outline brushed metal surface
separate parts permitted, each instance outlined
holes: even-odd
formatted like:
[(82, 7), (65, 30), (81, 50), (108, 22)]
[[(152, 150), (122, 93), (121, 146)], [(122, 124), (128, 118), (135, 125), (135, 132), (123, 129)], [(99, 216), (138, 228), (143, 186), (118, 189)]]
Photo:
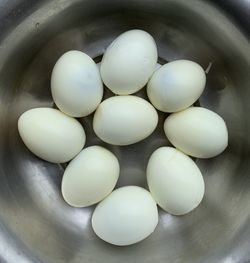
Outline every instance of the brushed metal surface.
[[(108, 262), (163, 263), (241, 263), (250, 262), (250, 128), (249, 106), (250, 90), (250, 51), (248, 29), (250, 16), (248, 12), (250, 4), (247, 0), (234, 1), (168, 0), (53, 0), (49, 1), (13, 0), (1, 0), (0, 6), (0, 163), (0, 263), (80, 263), (85, 262), (104, 263)], [(30, 108), (42, 106), (54, 107), (50, 90), (50, 76), (54, 64), (62, 53), (71, 49), (82, 50), (99, 61), (106, 47), (119, 33), (132, 28), (144, 29), (153, 35), (157, 43), (160, 63), (182, 58), (190, 59), (200, 63), (205, 70), (210, 63), (211, 67), (207, 77), (206, 89), (199, 102), (203, 106), (216, 111), (226, 120), (229, 131), (229, 148), (217, 158), (196, 161), (204, 176), (206, 187), (205, 197), (199, 208), (186, 216), (178, 217), (172, 216), (160, 210), (160, 221), (154, 234), (141, 243), (127, 247), (116, 247), (99, 240), (94, 234), (90, 225), (91, 214), (94, 207), (79, 209), (70, 207), (63, 201), (60, 191), (61, 178), (66, 164), (56, 165), (41, 160), (29, 152), (21, 141), (17, 129), (17, 120), (21, 113)], [(169, 144), (164, 135), (162, 125), (166, 115), (160, 114), (160, 122), (156, 131), (144, 141), (127, 147), (114, 147), (101, 142), (94, 134), (92, 128), (92, 116), (80, 120), (87, 132), (88, 145), (100, 144), (105, 146), (115, 153), (121, 163), (121, 175), (117, 186), (134, 184), (146, 187), (145, 168), (150, 154), (160, 146)], [(146, 91), (142, 91), (137, 94), (144, 97)], [(112, 95), (106, 91), (105, 97)]]

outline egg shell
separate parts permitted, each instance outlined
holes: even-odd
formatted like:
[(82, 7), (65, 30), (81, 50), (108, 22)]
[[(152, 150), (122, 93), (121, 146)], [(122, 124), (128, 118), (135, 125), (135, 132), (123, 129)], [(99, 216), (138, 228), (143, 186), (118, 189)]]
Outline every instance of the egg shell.
[(119, 188), (114, 191), (98, 205), (94, 211), (92, 218), (92, 227), (97, 236), (109, 243), (120, 246), (130, 245), (138, 242), (149, 236), (155, 229), (158, 223), (158, 212), (156, 204), (151, 195), (148, 191), (140, 187), (134, 186), (128, 186)]
[(18, 127), (19, 133), (24, 143), (30, 151), (39, 157), (47, 161), (54, 163), (63, 163), (69, 161), (79, 153), (84, 146), (86, 138), (84, 129), (79, 122), (75, 119), (66, 115), (58, 110), (50, 108), (36, 108), (24, 112), (20, 117), (18, 121)]
[(135, 143), (142, 140), (150, 135), (155, 129), (157, 125), (158, 121), (158, 115), (156, 111), (152, 105), (144, 99), (134, 96), (115, 96), (105, 100), (100, 104), (95, 113), (93, 123), (93, 127), (96, 135), (104, 141), (111, 144), (116, 145), (127, 145)]
[(154, 72), (158, 70), (158, 69), (162, 67), (162, 64), (158, 63), (157, 63), (155, 67)]
[(125, 95), (131, 94), (139, 90), (146, 85), (156, 66), (158, 54), (156, 44), (152, 36), (148, 33), (142, 30), (135, 29), (126, 32), (117, 37), (109, 46), (104, 54), (101, 64), (100, 70), (102, 79), (104, 83), (114, 94)]
[(80, 117), (87, 116), (95, 110), (101, 101), (103, 94), (103, 86), (99, 70), (94, 61), (86, 54), (80, 51), (73, 50), (67, 52), (60, 57), (54, 66), (51, 79), (51, 88), (52, 96), (58, 108), (65, 113), (73, 117)]
[(62, 194), (66, 202), (72, 206), (77, 207), (84, 207), (92, 205), (100, 201), (108, 195), (114, 188), (117, 182), (119, 175), (119, 163), (115, 155), (106, 149), (100, 146), (92, 146), (84, 149), (70, 162), (65, 171), (63, 176), (62, 183)]
[(168, 63), (156, 70), (148, 83), (147, 88), (147, 93), (150, 100), (153, 105), (159, 110), (165, 112), (174, 112), (182, 110), (192, 105), (201, 95), (205, 87), (206, 80), (206, 76), (204, 71), (202, 67), (198, 64), (192, 61), (186, 60), (177, 60)]
[(172, 144), (177, 148), (189, 155), (200, 158), (210, 158), (216, 156), (224, 151), (228, 144), (228, 133), (226, 125), (223, 119), (219, 115), (212, 111), (205, 108), (199, 107), (191, 107), (187, 109), (178, 113), (174, 113), (167, 117), (164, 124), (164, 130), (167, 137)]
[(195, 163), (191, 158), (180, 151), (172, 147), (161, 147), (152, 154), (149, 160), (147, 168), (147, 180), (150, 191), (155, 200), (159, 205), (163, 209), (167, 212), (174, 215), (183, 215), (195, 209), (200, 203), (204, 195), (205, 187), (202, 175), (199, 169)]

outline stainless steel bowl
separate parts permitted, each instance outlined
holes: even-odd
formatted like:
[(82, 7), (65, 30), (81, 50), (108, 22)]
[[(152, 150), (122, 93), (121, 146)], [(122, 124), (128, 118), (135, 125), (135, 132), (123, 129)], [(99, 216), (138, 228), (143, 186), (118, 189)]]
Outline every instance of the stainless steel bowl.
[[(193, 0), (55, 0), (48, 1), (15, 0), (0, 0), (0, 7), (0, 146), (0, 263), (6, 263), (105, 263), (109, 262), (150, 263), (154, 262), (189, 263), (239, 263), (250, 262), (250, 117), (250, 48), (249, 43), (250, 29), (250, 2), (246, 0), (209, 1)], [(17, 129), (17, 120), (21, 113), (30, 108), (42, 106), (53, 106), (50, 89), (50, 75), (54, 64), (61, 54), (67, 50), (78, 49), (87, 53), (98, 61), (109, 43), (120, 33), (133, 28), (144, 29), (153, 35), (158, 45), (160, 63), (181, 58), (194, 60), (206, 68), (210, 62), (211, 67), (207, 77), (206, 89), (199, 102), (203, 106), (217, 112), (226, 120), (229, 131), (229, 148), (217, 158), (196, 161), (203, 174), (206, 185), (205, 197), (201, 205), (194, 211), (186, 216), (174, 217), (160, 210), (160, 221), (154, 234), (141, 243), (127, 247), (116, 247), (99, 240), (92, 231), (90, 223), (91, 214), (94, 207), (83, 209), (76, 209), (69, 206), (63, 201), (60, 191), (60, 184), (65, 165), (56, 165), (41, 160), (29, 152), (20, 139)], [(87, 131), (88, 145), (99, 144), (105, 145), (117, 155), (121, 164), (121, 174), (118, 186), (134, 184), (146, 187), (145, 168), (150, 154), (160, 146), (169, 144), (163, 133), (162, 123), (166, 116), (160, 113), (160, 124), (152, 136), (137, 144), (125, 147), (112, 147), (101, 142), (94, 134), (92, 128), (92, 116), (80, 120)], [(137, 95), (145, 97), (145, 90)], [(105, 96), (111, 96), (107, 91)]]

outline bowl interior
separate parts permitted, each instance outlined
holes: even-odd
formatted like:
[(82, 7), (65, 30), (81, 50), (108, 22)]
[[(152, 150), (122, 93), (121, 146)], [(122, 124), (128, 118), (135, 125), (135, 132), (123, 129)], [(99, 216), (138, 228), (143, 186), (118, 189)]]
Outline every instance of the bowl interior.
[[(248, 247), (250, 232), (250, 205), (249, 148), (249, 91), (250, 49), (246, 38), (221, 11), (204, 1), (160, 0), (92, 1), (65, 1), (53, 0), (45, 1), (29, 14), (21, 19), (16, 27), (6, 35), (1, 44), (0, 55), (1, 144), (0, 153), (1, 162), (0, 207), (1, 211), (0, 218), (0, 250), (8, 246), (8, 252), (0, 255), (4, 262), (45, 262), (49, 263), (112, 262), (134, 262), (138, 263), (165, 262), (177, 263), (246, 262), (250, 257)], [(190, 214), (180, 217), (172, 216), (160, 210), (160, 220), (155, 232), (143, 242), (127, 247), (116, 247), (99, 240), (92, 231), (90, 221), (94, 207), (79, 209), (72, 208), (63, 201), (60, 190), (61, 178), (67, 164), (57, 165), (40, 160), (28, 151), (20, 139), (17, 129), (17, 120), (21, 113), (30, 108), (47, 106), (54, 107), (50, 89), (50, 76), (56, 60), (66, 51), (76, 49), (87, 53), (98, 62), (110, 42), (122, 32), (135, 28), (146, 30), (156, 39), (160, 64), (177, 59), (189, 59), (197, 62), (208, 71), (206, 88), (198, 103), (202, 106), (215, 111), (225, 119), (229, 132), (229, 146), (223, 154), (215, 158), (196, 161), (203, 174), (206, 185), (205, 198), (199, 207)], [(114, 152), (120, 161), (121, 173), (117, 187), (125, 185), (136, 185), (147, 187), (145, 169), (150, 155), (158, 147), (169, 144), (163, 132), (163, 122), (167, 115), (159, 112), (160, 119), (158, 127), (150, 137), (134, 145), (123, 147), (107, 145), (99, 140), (95, 135), (92, 128), (93, 115), (80, 119), (87, 133), (87, 145), (102, 145)], [(146, 98), (145, 89), (135, 94)], [(113, 95), (106, 89), (104, 98)]]

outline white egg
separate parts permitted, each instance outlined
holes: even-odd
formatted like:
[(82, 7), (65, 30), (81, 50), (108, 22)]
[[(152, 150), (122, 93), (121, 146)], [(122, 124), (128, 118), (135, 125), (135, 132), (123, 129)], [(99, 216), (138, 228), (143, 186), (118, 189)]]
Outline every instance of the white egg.
[(119, 164), (117, 159), (115, 155), (106, 149), (100, 146), (92, 146), (82, 150), (69, 164), (66, 169), (63, 176), (62, 183), (62, 194), (66, 202), (72, 206), (77, 207), (84, 207), (92, 205), (100, 201), (106, 197), (114, 188), (117, 182), (119, 175)]
[(162, 208), (169, 213), (175, 215), (183, 215), (193, 210), (199, 205), (204, 195), (204, 191), (205, 189), (203, 177), (198, 167), (192, 159), (183, 153), (171, 147), (161, 147), (152, 154), (149, 160), (147, 168), (147, 179), (149, 188), (152, 195), (161, 208)]
[(101, 62), (99, 62), (96, 64), (100, 72)]
[(96, 135), (104, 141), (111, 144), (116, 145), (127, 145), (135, 143), (149, 136), (153, 132), (157, 125), (158, 121), (158, 115), (156, 111), (152, 105), (144, 99), (134, 96), (115, 96), (105, 100), (100, 104), (95, 113), (93, 123), (93, 127)]
[(162, 68), (162, 65), (158, 63), (157, 63), (155, 67), (154, 72), (157, 71), (161, 66)]
[(24, 112), (20, 117), (18, 121), (18, 127), (19, 133), (24, 143), (28, 148), (32, 152), (39, 157), (47, 161), (55, 163), (63, 163), (69, 161), (79, 153), (84, 146), (86, 138), (84, 130), (80, 123), (73, 118), (66, 115), (58, 110), (50, 108), (36, 108)]
[(151, 78), (147, 86), (147, 93), (150, 100), (153, 105), (159, 110), (165, 112), (174, 112), (182, 110), (192, 105), (201, 95), (205, 87), (206, 80), (206, 76), (204, 71), (200, 65), (192, 61), (184, 60), (175, 60), (177, 61), (170, 62), (157, 69)]
[(219, 154), (224, 151), (228, 144), (228, 133), (226, 125), (223, 119), (219, 115), (212, 111), (201, 107), (192, 107), (180, 112), (171, 114), (165, 121), (164, 126), (164, 130), (167, 137), (172, 144), (177, 148), (189, 155), (200, 158), (208, 158), (213, 157)]
[(53, 98), (58, 108), (65, 113), (73, 117), (82, 117), (90, 114), (95, 110), (101, 101), (103, 94), (103, 86), (98, 68), (94, 61), (86, 54), (79, 51), (73, 50), (62, 55), (56, 63), (53, 69), (51, 80), (51, 89)]
[(111, 43), (104, 54), (101, 64), (101, 75), (104, 83), (114, 94), (125, 95), (131, 94), (139, 90), (146, 85), (156, 66), (158, 54), (156, 44), (151, 35), (144, 31), (140, 30), (131, 30), (122, 34)]
[(115, 190), (106, 198), (100, 203), (98, 205), (94, 211), (92, 218), (92, 227), (97, 236), (109, 243), (120, 246), (130, 245), (138, 242), (149, 236), (155, 229), (158, 223), (158, 213), (156, 204), (151, 195), (148, 191), (140, 187), (134, 186), (127, 186)]

